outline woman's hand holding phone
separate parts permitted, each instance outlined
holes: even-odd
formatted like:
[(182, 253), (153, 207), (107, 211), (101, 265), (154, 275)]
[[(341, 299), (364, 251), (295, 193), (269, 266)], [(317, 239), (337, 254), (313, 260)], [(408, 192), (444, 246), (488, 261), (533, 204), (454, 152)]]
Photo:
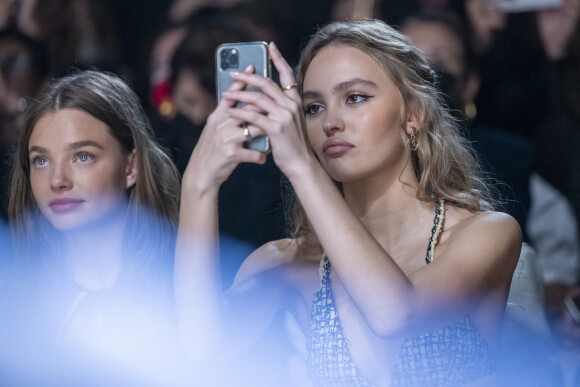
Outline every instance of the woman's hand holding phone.
[[(228, 178), (239, 163), (245, 162), (263, 164), (266, 160), (266, 156), (260, 152), (244, 149), (242, 145), (246, 138), (241, 127), (241, 121), (228, 115), (228, 110), (234, 106), (237, 100), (224, 97), (209, 117), (190, 159), (183, 178), (183, 185), (196, 190), (201, 194), (209, 192), (217, 194), (222, 183)], [(247, 85), (242, 81), (236, 81), (231, 84), (227, 90), (232, 93), (241, 90)], [(249, 66), (242, 72), (250, 75), (253, 71), (253, 67)], [(264, 134), (259, 129), (253, 128), (253, 135)]]
[(228, 108), (228, 115), (234, 119), (253, 123), (250, 128), (253, 136), (255, 130), (263, 131), (269, 136), (275, 162), (285, 175), (292, 180), (292, 176), (300, 173), (302, 160), (308, 162), (315, 159), (309, 147), (306, 136), (304, 115), (301, 98), (295, 85), (296, 81), (293, 71), (282, 56), (275, 44), (270, 43), (270, 55), (273, 62), (280, 75), (280, 86), (270, 79), (247, 73), (237, 73), (231, 74), (234, 80), (259, 88), (262, 92), (237, 90), (232, 90), (223, 94), (225, 98), (242, 102), (256, 109), (242, 109)]

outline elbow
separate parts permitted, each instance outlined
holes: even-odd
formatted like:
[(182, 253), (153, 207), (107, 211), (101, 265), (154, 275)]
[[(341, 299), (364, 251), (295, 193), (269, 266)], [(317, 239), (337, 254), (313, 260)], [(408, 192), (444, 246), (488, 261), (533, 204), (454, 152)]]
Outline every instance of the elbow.
[(407, 336), (405, 334), (409, 327), (412, 319), (412, 315), (411, 311), (408, 307), (404, 306), (396, 309), (394, 308), (389, 308), (384, 311), (386, 312), (374, 314), (367, 319), (367, 323), (374, 334), (380, 338), (385, 339), (392, 339)]

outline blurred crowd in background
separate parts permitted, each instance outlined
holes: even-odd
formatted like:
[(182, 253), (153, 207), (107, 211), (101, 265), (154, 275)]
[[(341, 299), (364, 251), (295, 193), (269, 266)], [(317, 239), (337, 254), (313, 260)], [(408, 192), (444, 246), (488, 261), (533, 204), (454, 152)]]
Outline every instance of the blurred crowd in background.
[[(0, 0), (0, 216), (6, 221), (7, 190), (13, 154), (28, 103), (47, 81), (78, 69), (97, 69), (112, 72), (126, 80), (140, 97), (143, 108), (151, 120), (159, 143), (168, 151), (182, 174), (208, 117), (217, 104), (215, 88), (215, 50), (220, 43), (244, 41), (274, 41), (292, 66), (297, 61), (301, 46), (317, 27), (330, 21), (361, 18), (378, 18), (402, 30), (431, 60), (439, 72), (441, 87), (458, 120), (464, 121), (466, 131), (504, 201), (504, 209), (519, 221), (527, 242), (537, 251), (539, 275), (544, 285), (546, 311), (554, 334), (562, 346), (580, 351), (580, 326), (565, 313), (563, 299), (579, 292), (580, 268), (579, 226), (580, 205), (580, 0), (550, 0), (547, 8), (526, 8), (526, 1), (503, 2), (496, 0), (417, 0), (411, 1), (321, 0)], [(260, 244), (286, 236), (284, 191), (290, 189), (271, 159), (264, 165), (241, 165), (220, 190), (220, 230), (223, 236), (224, 283), (230, 283), (240, 262)]]

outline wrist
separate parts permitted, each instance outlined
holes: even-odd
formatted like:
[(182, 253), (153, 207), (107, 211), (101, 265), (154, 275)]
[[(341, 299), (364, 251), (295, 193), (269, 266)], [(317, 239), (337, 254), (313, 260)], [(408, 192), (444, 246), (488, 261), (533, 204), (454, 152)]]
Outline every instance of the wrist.
[(309, 163), (305, 163), (299, 168), (297, 167), (292, 176), (287, 176), (297, 196), (305, 208), (309, 207), (307, 203), (312, 201), (317, 202), (317, 199), (323, 197), (328, 199), (334, 192), (338, 193), (335, 182), (330, 178), (320, 163), (315, 158)]
[(182, 201), (187, 198), (200, 200), (206, 198), (217, 198), (220, 185), (215, 182), (214, 179), (204, 177), (204, 174), (185, 173), (182, 180), (181, 193)]
[(319, 161), (312, 155), (308, 154), (306, 157), (300, 158), (289, 163), (284, 167), (286, 168), (281, 169), (284, 174), (292, 184), (299, 183), (303, 180), (311, 178), (322, 173), (323, 175), (327, 176)]

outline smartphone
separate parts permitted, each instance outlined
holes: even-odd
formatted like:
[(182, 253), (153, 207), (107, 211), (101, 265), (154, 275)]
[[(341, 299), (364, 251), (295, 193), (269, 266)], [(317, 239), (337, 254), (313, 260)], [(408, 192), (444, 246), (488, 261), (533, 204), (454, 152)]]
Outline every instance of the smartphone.
[(564, 303), (568, 311), (576, 324), (580, 324), (580, 296), (572, 297), (568, 295), (564, 298)]
[[(229, 72), (235, 71), (242, 72), (248, 65), (253, 65), (254, 69), (254, 73), (266, 77), (271, 78), (271, 64), (268, 52), (268, 44), (265, 42), (239, 42), (221, 44), (216, 50), (216, 80), (218, 104), (222, 97), (222, 93), (227, 90), (233, 82)], [(269, 138), (265, 135), (261, 135), (244, 142), (244, 148), (255, 150), (265, 153), (270, 153), (270, 147)], [(239, 102), (234, 106), (237, 108), (243, 107), (243, 103)], [(249, 86), (247, 90), (255, 90), (260, 91), (260, 89)]]
[(496, 7), (501, 10), (505, 12), (523, 12), (534, 11), (547, 8), (559, 7), (562, 3), (562, 0), (495, 0)]

